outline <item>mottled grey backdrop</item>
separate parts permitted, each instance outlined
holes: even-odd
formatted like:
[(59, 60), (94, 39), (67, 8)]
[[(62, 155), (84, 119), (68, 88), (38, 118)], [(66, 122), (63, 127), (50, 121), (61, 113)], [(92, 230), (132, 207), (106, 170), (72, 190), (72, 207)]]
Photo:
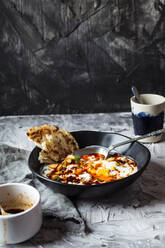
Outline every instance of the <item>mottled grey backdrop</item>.
[(165, 0), (42, 0), (0, 0), (0, 115), (33, 114), (70, 113), (129, 111), (129, 98), (131, 94), (130, 87), (133, 83), (142, 92), (150, 92), (165, 95)]

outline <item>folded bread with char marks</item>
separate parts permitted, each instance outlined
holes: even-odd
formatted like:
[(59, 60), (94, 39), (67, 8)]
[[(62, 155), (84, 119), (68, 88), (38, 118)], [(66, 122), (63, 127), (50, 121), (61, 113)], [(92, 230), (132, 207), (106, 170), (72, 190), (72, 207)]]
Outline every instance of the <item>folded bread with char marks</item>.
[(74, 137), (66, 130), (60, 129), (57, 126), (53, 125), (45, 124), (47, 125), (33, 127), (29, 129), (26, 133), (30, 140), (32, 140), (38, 147), (42, 149), (39, 155), (39, 159), (41, 163), (51, 163), (60, 161), (64, 159), (68, 154), (72, 154), (76, 150), (79, 148), (78, 144)]

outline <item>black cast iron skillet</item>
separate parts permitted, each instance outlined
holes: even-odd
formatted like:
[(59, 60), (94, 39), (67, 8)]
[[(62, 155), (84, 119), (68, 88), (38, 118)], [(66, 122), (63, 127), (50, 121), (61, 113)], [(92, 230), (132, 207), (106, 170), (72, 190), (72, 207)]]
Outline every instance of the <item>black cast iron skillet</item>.
[[(29, 157), (28, 165), (33, 174), (37, 178), (48, 187), (51, 187), (55, 193), (61, 193), (66, 195), (70, 197), (91, 198), (99, 198), (104, 196), (115, 192), (118, 190), (122, 189), (135, 181), (141, 174), (147, 166), (150, 160), (150, 153), (148, 149), (142, 144), (138, 142), (134, 142), (134, 143), (120, 147), (120, 148), (116, 149), (116, 152), (132, 158), (137, 162), (138, 166), (138, 171), (134, 174), (123, 179), (118, 180), (114, 182), (112, 182), (96, 185), (78, 185), (66, 184), (51, 180), (41, 175), (41, 169), (43, 165), (39, 162), (38, 158), (40, 149), (37, 146), (33, 149)], [(88, 145), (101, 145), (107, 147), (113, 144), (129, 139), (129, 137), (116, 133), (109, 132), (89, 131), (76, 131), (70, 133), (74, 136), (78, 143), (80, 148), (82, 148)]]

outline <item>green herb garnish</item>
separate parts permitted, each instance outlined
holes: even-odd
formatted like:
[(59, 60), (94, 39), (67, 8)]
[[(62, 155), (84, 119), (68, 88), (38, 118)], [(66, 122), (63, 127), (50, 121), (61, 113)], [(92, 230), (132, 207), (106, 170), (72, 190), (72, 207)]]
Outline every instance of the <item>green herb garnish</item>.
[(80, 163), (80, 156), (74, 154), (74, 159), (76, 163)]

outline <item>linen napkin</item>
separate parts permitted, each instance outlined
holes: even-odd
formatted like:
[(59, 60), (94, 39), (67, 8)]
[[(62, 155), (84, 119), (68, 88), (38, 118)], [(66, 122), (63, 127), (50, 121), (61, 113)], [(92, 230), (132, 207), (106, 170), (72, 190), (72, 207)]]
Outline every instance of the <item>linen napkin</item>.
[(50, 189), (36, 179), (34, 179), (31, 172), (28, 167), (28, 159), (30, 152), (23, 149), (20, 149), (3, 144), (0, 144), (0, 184), (12, 182), (23, 183), (29, 184), (37, 188), (40, 193), (43, 213), (43, 224), (39, 233), (33, 237), (30, 241), (25, 242), (24, 246), (20, 245), (12, 246), (15, 247), (26, 247), (26, 243), (30, 248), (29, 242), (34, 244), (38, 244), (45, 242), (52, 242), (57, 239), (58, 239), (61, 234), (61, 232), (66, 233), (71, 233), (77, 235), (81, 235), (85, 234), (85, 225), (83, 220), (71, 200), (63, 194), (57, 193), (56, 194)]

